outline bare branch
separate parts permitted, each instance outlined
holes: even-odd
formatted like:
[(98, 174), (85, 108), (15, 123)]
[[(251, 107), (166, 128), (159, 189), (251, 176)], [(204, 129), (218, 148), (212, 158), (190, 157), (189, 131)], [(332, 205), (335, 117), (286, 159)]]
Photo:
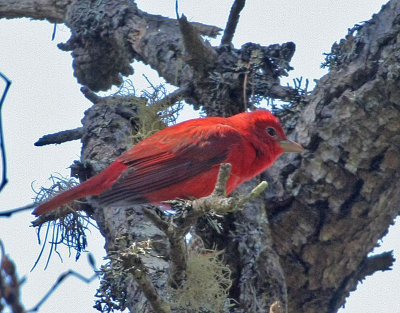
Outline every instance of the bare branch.
[(372, 256), (366, 258), (361, 267), (360, 276), (360, 280), (365, 278), (365, 277), (373, 274), (377, 271), (386, 271), (391, 269), (395, 260), (393, 256), (393, 251), (388, 251), (390, 252), (385, 252), (381, 254)]
[(228, 19), (224, 33), (221, 41), (221, 45), (226, 45), (231, 44), (233, 37), (234, 34), (239, 20), (240, 14), (245, 5), (245, 0), (235, 0), (231, 8), (230, 14)]
[(171, 259), (169, 281), (170, 285), (174, 287), (179, 287), (186, 275), (187, 259), (187, 253), (184, 240), (184, 236), (189, 232), (191, 227), (196, 224), (198, 218), (211, 211), (215, 211), (219, 213), (224, 214), (238, 209), (248, 201), (259, 195), (267, 186), (267, 182), (262, 182), (255, 188), (248, 195), (238, 202), (233, 198), (226, 198), (226, 184), (230, 175), (231, 168), (231, 164), (227, 163), (221, 164), (215, 188), (213, 192), (210, 196), (201, 198), (193, 201), (188, 201), (178, 200), (167, 202), (177, 211), (176, 215), (169, 216), (170, 222), (165, 221), (151, 210), (144, 208), (143, 212), (155, 225), (167, 235), (170, 243), (170, 257)]
[(84, 128), (82, 127), (78, 127), (78, 128), (62, 131), (53, 134), (49, 134), (42, 137), (36, 142), (33, 144), (36, 146), (41, 146), (53, 144), (59, 144), (70, 141), (77, 140), (82, 138), (84, 132)]
[(185, 94), (187, 94), (190, 90), (190, 88), (188, 87), (182, 87), (184, 88), (180, 88), (167, 95), (162, 99), (158, 101), (154, 104), (157, 106), (162, 106), (162, 107), (166, 106), (170, 106), (184, 98)]
[(215, 26), (209, 25), (204, 24), (196, 22), (191, 22), (190, 24), (202, 35), (212, 38), (216, 38), (219, 34), (221, 30), (221, 28)]
[(81, 91), (87, 99), (93, 103), (94, 104), (98, 103), (102, 98), (97, 95), (91, 90), (88, 87), (84, 86), (86, 87), (81, 87)]
[(164, 313), (169, 313), (171, 309), (168, 303), (162, 300), (150, 279), (147, 273), (147, 270), (142, 261), (139, 255), (139, 252), (135, 244), (134, 244), (123, 252), (120, 255), (124, 268), (128, 270), (132, 275), (155, 312)]
[(231, 171), (232, 165), (228, 163), (224, 163), (220, 165), (219, 175), (218, 173), (217, 181), (212, 195), (213, 196), (219, 196), (223, 197), (226, 196), (226, 185)]
[[(4, 142), (2, 124), (1, 114), (0, 115), (0, 146), (2, 162), (2, 169), (3, 171), (2, 176), (2, 180), (0, 184), (0, 192), (8, 182), (7, 175), (7, 171), (6, 156)], [(11, 85), (11, 81), (3, 74), (0, 71), (0, 77), (5, 81), (6, 85), (0, 100), (0, 114), (2, 109), (2, 106), (6, 97), (8, 91)]]
[(70, 276), (73, 276), (86, 283), (90, 283), (91, 282), (99, 276), (96, 272), (90, 277), (86, 277), (76, 271), (70, 270), (63, 273), (59, 276), (57, 280), (54, 284), (38, 303), (32, 308), (26, 311), (29, 312), (37, 312), (44, 303), (65, 279)]
[(143, 210), (143, 212), (146, 216), (148, 218), (161, 230), (165, 233), (168, 233), (169, 224), (163, 220), (156, 214), (151, 210), (144, 207)]
[(1, 212), (0, 213), (0, 217), (11, 217), (13, 214), (28, 210), (29, 210), (38, 205), (34, 203), (33, 203), (31, 204), (30, 204), (17, 208)]
[(183, 14), (182, 17), (178, 19), (181, 33), (182, 33), (184, 45), (187, 51), (188, 55), (186, 62), (191, 65), (198, 74), (205, 75), (208, 69), (212, 67), (216, 60), (217, 55), (213, 48), (201, 38), (200, 34), (197, 30), (192, 24), (188, 22), (186, 17)]
[(0, 18), (16, 18), (27, 17), (40, 20), (44, 20), (45, 19), (53, 23), (63, 23), (64, 21), (67, 8), (70, 4), (74, 2), (73, 0), (40, 0), (42, 1), (32, 0), (10, 1), (0, 0)]
[(143, 208), (144, 213), (156, 226), (166, 234), (169, 240), (170, 244), (170, 253), (169, 253), (171, 260), (170, 267), (169, 284), (175, 288), (179, 287), (185, 277), (186, 265), (187, 258), (186, 260), (186, 248), (184, 240), (184, 236), (188, 231), (190, 227), (177, 227), (170, 223), (164, 221), (157, 215), (151, 210)]

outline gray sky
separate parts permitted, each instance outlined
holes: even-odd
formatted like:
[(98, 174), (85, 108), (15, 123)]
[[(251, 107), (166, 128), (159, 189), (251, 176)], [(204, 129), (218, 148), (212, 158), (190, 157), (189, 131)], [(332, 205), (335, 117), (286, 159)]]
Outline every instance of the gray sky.
[[(55, 44), (69, 39), (69, 30), (62, 26), (58, 26), (55, 41), (50, 41), (54, 26), (44, 21), (22, 20), (0, 20), (0, 70), (10, 78), (13, 83), (3, 109), (3, 119), (9, 169), (8, 175), (10, 182), (0, 196), (0, 209), (10, 209), (30, 203), (34, 194), (31, 187), (38, 188), (42, 185), (51, 185), (47, 178), (53, 173), (69, 174), (68, 166), (80, 156), (80, 145), (78, 141), (55, 146), (34, 147), (33, 143), (43, 135), (79, 126), (84, 111), (91, 105), (79, 91), (80, 87), (73, 76), (70, 55), (59, 50)], [(319, 68), (323, 58), (322, 52), (329, 52), (332, 44), (342, 38), (353, 25), (369, 19), (387, 1), (379, 0), (330, 0), (292, 0), (280, 1), (254, 0), (248, 1), (243, 11), (233, 44), (238, 48), (247, 41), (264, 45), (292, 41), (296, 42), (296, 52), (291, 64), (296, 68), (289, 79), (302, 76), (311, 80), (322, 76), (327, 72)], [(46, 254), (34, 271), (30, 270), (40, 250), (34, 229), (30, 227), (31, 215), (27, 212), (14, 216), (10, 219), (0, 219), (0, 235), (10, 256), (17, 264), (19, 275), (28, 277), (22, 288), (22, 300), (28, 309), (35, 305), (62, 272), (73, 269), (82, 273), (91, 273), (84, 254), (78, 262), (68, 256), (68, 250), (60, 248), (63, 264), (55, 253), (45, 271)], [(400, 271), (398, 261), (392, 272), (378, 273), (368, 278), (348, 300), (344, 313), (400, 312), (399, 295)], [(92, 308), (94, 295), (98, 282), (88, 285), (70, 277), (43, 306), (39, 312), (98, 312)], [(179, 10), (191, 20), (224, 27), (232, 1), (220, 1), (217, 6), (212, 0), (194, 1), (180, 1)], [(156, 14), (175, 16), (175, 1), (167, 1), (141, 0), (137, 3), (141, 9)], [(399, 260), (398, 243), (400, 239), (400, 227), (396, 226), (388, 235), (379, 251), (394, 250)], [(89, 235), (89, 249), (95, 253), (98, 263), (102, 262), (103, 252), (101, 235), (94, 230)], [(138, 91), (146, 86), (141, 76), (144, 65), (136, 64), (136, 73), (132, 79)], [(155, 82), (159, 75), (147, 70), (147, 75)]]

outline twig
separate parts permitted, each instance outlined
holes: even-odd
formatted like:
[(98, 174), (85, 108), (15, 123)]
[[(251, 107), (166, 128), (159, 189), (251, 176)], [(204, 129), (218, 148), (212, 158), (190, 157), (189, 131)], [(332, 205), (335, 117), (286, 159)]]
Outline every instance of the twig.
[(230, 14), (228, 19), (224, 33), (221, 41), (221, 45), (226, 45), (231, 44), (233, 37), (234, 34), (239, 20), (240, 14), (245, 5), (245, 0), (235, 0), (231, 8)]
[(227, 181), (228, 181), (232, 166), (230, 163), (223, 163), (222, 165), (221, 163), (216, 183), (214, 190), (211, 196), (218, 197), (225, 197), (226, 195), (226, 187)]
[(200, 216), (205, 214), (211, 211), (214, 211), (220, 214), (225, 214), (236, 210), (241, 208), (244, 204), (253, 199), (262, 193), (268, 185), (266, 181), (262, 182), (258, 185), (247, 195), (241, 200), (237, 201), (234, 199), (225, 197), (225, 193), (226, 183), (229, 177), (231, 168), (230, 164), (221, 164), (220, 171), (218, 177), (216, 186), (213, 193), (210, 196), (201, 198), (193, 201), (191, 204), (193, 211), (197, 213), (195, 214)]
[(206, 36), (212, 38), (216, 38), (222, 30), (221, 28), (214, 26), (207, 25), (200, 23), (196, 22), (192, 22), (190, 23), (201, 35)]
[(182, 87), (170, 93), (160, 100), (159, 100), (153, 104), (158, 107), (158, 106), (162, 107), (166, 106), (170, 106), (174, 104), (178, 101), (180, 100), (189, 92), (190, 88), (188, 87)]
[(253, 190), (238, 202), (237, 207), (240, 207), (244, 205), (248, 202), (254, 199), (260, 195), (268, 186), (268, 183), (265, 181), (260, 182), (255, 188), (251, 189)]
[(86, 283), (90, 283), (91, 282), (98, 277), (98, 274), (96, 273), (97, 269), (95, 267), (93, 263), (93, 258), (90, 253), (88, 257), (89, 261), (90, 266), (91, 265), (95, 272), (95, 274), (88, 278), (77, 272), (72, 270), (67, 271), (63, 273), (59, 276), (57, 280), (54, 284), (38, 303), (32, 308), (26, 311), (29, 312), (37, 312), (39, 309), (43, 304), (51, 295), (64, 280), (69, 276), (73, 276), (77, 278)]
[(11, 85), (11, 81), (2, 73), (0, 71), (0, 76), (2, 77), (6, 84), (4, 91), (0, 100), (0, 146), (2, 162), (2, 171), (3, 171), (2, 175), (2, 179), (0, 185), (0, 193), (3, 188), (4, 188), (8, 181), (7, 176), (7, 170), (6, 157), (4, 141), (2, 123), (1, 114), (2, 106), (6, 97), (8, 91)]
[(186, 265), (186, 249), (184, 239), (184, 235), (189, 231), (189, 227), (180, 227), (178, 228), (169, 223), (164, 221), (157, 215), (151, 210), (146, 209), (148, 208), (143, 208), (144, 213), (156, 226), (166, 234), (169, 240), (170, 244), (170, 258), (171, 260), (170, 267), (169, 284), (175, 288), (179, 287), (179, 286), (185, 277)]
[(30, 204), (17, 208), (1, 212), (0, 213), (0, 217), (11, 217), (11, 215), (27, 210), (29, 210), (38, 205), (34, 203), (33, 203), (31, 204)]
[(78, 127), (78, 128), (62, 131), (52, 134), (45, 135), (38, 140), (38, 141), (33, 144), (36, 146), (41, 146), (53, 144), (59, 144), (70, 141), (77, 140), (82, 138), (84, 132), (84, 128), (82, 127)]
[(87, 99), (93, 103), (94, 104), (98, 103), (102, 98), (97, 95), (91, 90), (87, 87), (81, 87), (81, 91)]
[(175, 11), (177, 20), (181, 19), (180, 18), (179, 11), (179, 1), (177, 0), (175, 2)]
[(168, 303), (162, 300), (150, 279), (147, 273), (147, 270), (134, 246), (132, 246), (123, 252), (122, 252), (120, 256), (123, 263), (123, 267), (129, 271), (133, 276), (136, 282), (143, 293), (153, 308), (154, 312), (165, 313), (171, 312), (171, 309)]
[(57, 27), (57, 23), (54, 23), (52, 36), (51, 39), (53, 41), (54, 41), (56, 34)]
[(169, 225), (168, 223), (161, 219), (158, 215), (153, 212), (153, 210), (150, 210), (144, 207), (143, 210), (143, 212), (146, 216), (148, 218), (153, 222), (153, 224), (166, 234), (168, 233)]
[(143, 209), (144, 214), (161, 230), (165, 233), (169, 240), (170, 244), (170, 256), (171, 260), (169, 282), (174, 287), (179, 286), (185, 278), (186, 262), (186, 253), (184, 237), (189, 231), (192, 226), (196, 224), (198, 218), (211, 211), (223, 214), (234, 211), (242, 206), (248, 201), (258, 196), (268, 186), (265, 181), (261, 183), (255, 188), (248, 195), (238, 202), (235, 199), (226, 197), (226, 184), (229, 178), (231, 169), (230, 163), (221, 164), (216, 184), (213, 193), (209, 196), (192, 201), (177, 200), (168, 202), (174, 208), (184, 213), (170, 216), (172, 221), (168, 222), (163, 219), (152, 211), (146, 208)]

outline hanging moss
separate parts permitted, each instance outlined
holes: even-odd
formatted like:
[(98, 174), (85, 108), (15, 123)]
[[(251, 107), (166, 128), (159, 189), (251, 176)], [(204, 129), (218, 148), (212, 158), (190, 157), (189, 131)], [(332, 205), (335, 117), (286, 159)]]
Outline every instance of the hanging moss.
[(221, 252), (210, 250), (206, 250), (201, 253), (195, 252), (190, 252), (188, 257), (187, 266), (187, 276), (185, 284), (180, 288), (171, 290), (173, 306), (192, 312), (221, 312), (225, 306), (229, 305), (228, 293), (232, 283), (230, 276), (231, 272), (228, 266), (224, 264), (220, 257)]

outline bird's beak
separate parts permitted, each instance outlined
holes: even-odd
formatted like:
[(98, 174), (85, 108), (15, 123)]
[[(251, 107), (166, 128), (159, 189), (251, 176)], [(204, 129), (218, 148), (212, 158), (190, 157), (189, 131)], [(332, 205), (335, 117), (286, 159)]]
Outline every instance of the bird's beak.
[(295, 142), (286, 139), (284, 140), (280, 140), (279, 142), (280, 146), (284, 152), (287, 152), (300, 153), (304, 152), (304, 148), (299, 144)]

